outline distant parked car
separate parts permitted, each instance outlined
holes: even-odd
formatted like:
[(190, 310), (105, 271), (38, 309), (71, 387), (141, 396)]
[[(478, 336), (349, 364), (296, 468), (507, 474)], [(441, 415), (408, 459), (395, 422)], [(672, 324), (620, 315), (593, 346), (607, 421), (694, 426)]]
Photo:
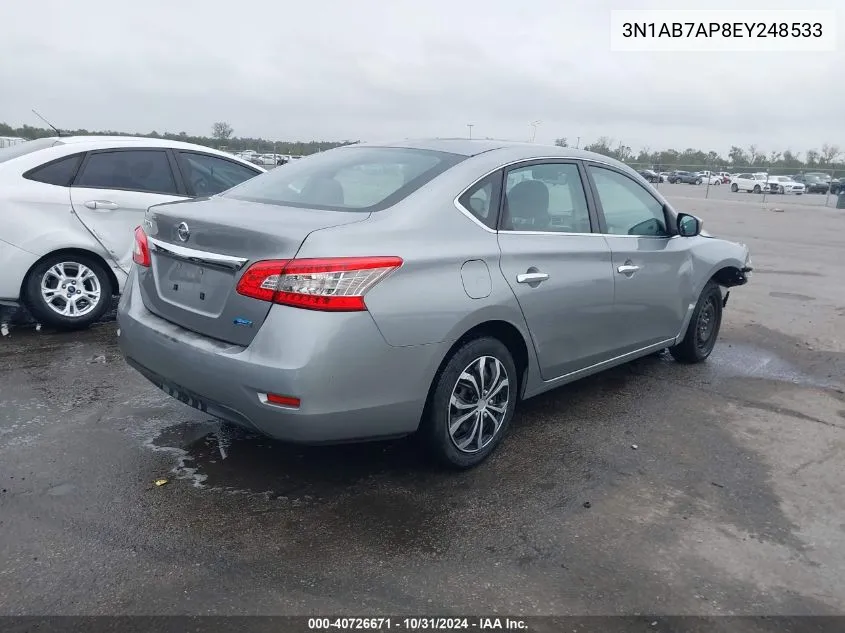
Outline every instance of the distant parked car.
[(677, 211), (627, 165), (597, 154), (521, 143), (441, 139), (340, 147), (293, 162), (210, 199), (151, 207), (136, 234), (135, 264), (118, 310), (119, 346), (129, 365), (166, 393), (205, 413), (283, 440), (304, 443), (333, 443), (416, 434), (432, 455), (449, 467), (466, 469), (484, 462), (506, 435), (518, 403), (572, 381), (667, 348), (679, 363), (701, 363), (714, 351), (730, 288), (746, 284), (751, 267), (748, 247), (703, 233), (701, 219)]
[(831, 185), (817, 174), (809, 173), (793, 175), (791, 179), (804, 184), (806, 193), (828, 193)]
[(718, 186), (722, 184), (722, 178), (718, 175), (714, 173), (707, 172), (703, 172), (697, 175), (702, 179), (702, 184), (706, 184)]
[(637, 172), (650, 183), (656, 183), (660, 182), (660, 178), (657, 172), (649, 169), (641, 170)]
[(111, 304), (111, 297), (122, 290), (132, 262), (133, 234), (150, 205), (215, 195), (265, 171), (227, 153), (194, 144), (147, 138), (97, 136), (44, 138), (0, 150), (0, 303), (16, 305), (23, 302), (38, 321), (55, 328), (73, 329), (85, 327), (99, 319)]
[(805, 189), (804, 184), (794, 181), (790, 176), (770, 176), (765, 187), (765, 191), (776, 194), (791, 194), (800, 195), (804, 193)]
[(832, 179), (830, 174), (825, 172), (805, 172), (806, 175), (810, 175), (818, 177), (821, 180), (829, 184)]
[(669, 182), (675, 184), (679, 183), (701, 185), (704, 179), (699, 174), (686, 171), (674, 171), (670, 173)]
[(829, 190), (831, 194), (838, 194), (841, 190), (845, 189), (845, 183), (843, 183), (843, 177), (838, 178), (834, 178), (830, 180), (829, 186)]
[(731, 183), (731, 192), (741, 192), (741, 191), (757, 193), (762, 193), (766, 186), (768, 179), (767, 174), (763, 173), (744, 173), (736, 176)]

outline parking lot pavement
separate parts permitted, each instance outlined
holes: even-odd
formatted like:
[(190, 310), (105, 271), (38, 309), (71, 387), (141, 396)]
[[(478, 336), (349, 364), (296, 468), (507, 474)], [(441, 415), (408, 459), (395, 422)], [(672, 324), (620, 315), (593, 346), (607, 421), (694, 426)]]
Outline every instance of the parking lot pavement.
[(789, 194), (757, 194), (746, 192), (740, 192), (734, 193), (730, 191), (730, 185), (712, 185), (708, 187), (704, 185), (676, 184), (662, 183), (656, 186), (663, 195), (672, 199), (682, 198), (705, 199), (703, 198), (729, 202), (741, 202), (751, 204), (790, 205), (798, 205), (808, 207), (835, 207), (837, 196), (817, 193), (797, 195)]
[(165, 397), (123, 364), (116, 347), (114, 323), (69, 336), (20, 328), (0, 339), (0, 613), (191, 614), (417, 613), (604, 614), (832, 614), (845, 612), (845, 468), (845, 384), (845, 287), (839, 274), (845, 243), (845, 215), (832, 209), (769, 211), (747, 205), (678, 198), (678, 207), (702, 215), (710, 232), (750, 243), (756, 270), (750, 284), (731, 293), (720, 342), (707, 364), (681, 367), (666, 356), (647, 358), (571, 385), (524, 404), (511, 433), (491, 460), (469, 473), (444, 473), (427, 466), (409, 441), (326, 448), (297, 448), (232, 431)]

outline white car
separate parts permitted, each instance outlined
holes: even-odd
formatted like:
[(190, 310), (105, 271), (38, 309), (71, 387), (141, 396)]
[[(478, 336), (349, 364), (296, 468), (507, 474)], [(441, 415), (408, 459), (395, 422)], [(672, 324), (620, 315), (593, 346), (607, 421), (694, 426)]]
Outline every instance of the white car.
[(770, 176), (767, 182), (766, 191), (777, 194), (791, 194), (800, 195), (805, 192), (805, 187), (803, 183), (800, 183), (787, 176)]
[(711, 172), (702, 172), (698, 174), (702, 180), (702, 184), (707, 185), (707, 184), (717, 186), (722, 184), (722, 180), (720, 176)]
[(258, 161), (261, 165), (268, 166), (277, 166), (279, 158), (281, 158), (281, 154), (266, 153), (268, 154), (262, 154), (258, 156)]
[(152, 205), (215, 195), (265, 171), (230, 154), (194, 144), (150, 138), (90, 136), (44, 138), (0, 149), (0, 304), (17, 306), (23, 302), (37, 321), (54, 328), (76, 329), (88, 326), (101, 317), (111, 304), (112, 296), (121, 292), (131, 267), (135, 228), (142, 224), (145, 212)]
[(766, 173), (742, 173), (734, 177), (731, 182), (731, 191), (736, 192), (743, 191), (757, 193), (762, 193), (767, 186), (768, 176)]

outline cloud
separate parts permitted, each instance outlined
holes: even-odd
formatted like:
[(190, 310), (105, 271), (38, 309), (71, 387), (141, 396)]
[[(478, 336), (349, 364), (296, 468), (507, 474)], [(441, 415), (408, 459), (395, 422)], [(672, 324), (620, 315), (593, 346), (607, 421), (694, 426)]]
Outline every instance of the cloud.
[[(283, 139), (358, 139), (463, 135), (471, 122), (474, 135), (522, 139), (529, 135), (529, 121), (541, 120), (536, 140), (548, 142), (561, 135), (586, 142), (607, 135), (634, 147), (697, 147), (725, 152), (732, 144), (804, 150), (828, 142), (845, 146), (845, 131), (840, 124), (845, 98), (840, 78), (844, 53), (803, 53), (687, 54), (614, 53), (609, 50), (610, 9), (630, 6), (625, 0), (537, 0), (527, 5), (499, 0), (481, 2), (384, 0), (328, 1), (309, 3), (148, 0), (144, 3), (42, 0), (37, 3), (3, 3), (0, 24), (11, 25), (0, 40), (1, 121), (36, 124), (29, 110), (34, 106), (62, 126), (133, 131), (182, 131), (206, 135), (215, 120), (228, 120), (238, 135)], [(699, 2), (643, 2), (641, 8), (696, 8)], [(770, 1), (745, 3), (764, 9), (795, 8)]]

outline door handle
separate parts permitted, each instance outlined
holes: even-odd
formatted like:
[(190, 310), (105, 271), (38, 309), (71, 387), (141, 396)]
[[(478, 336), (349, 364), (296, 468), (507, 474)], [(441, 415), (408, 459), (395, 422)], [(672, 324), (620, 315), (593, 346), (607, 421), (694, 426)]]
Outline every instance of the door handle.
[(88, 201), (84, 203), (84, 206), (90, 209), (95, 210), (100, 210), (104, 211), (115, 210), (119, 208), (119, 205), (113, 202), (109, 201), (99, 200), (93, 201)]
[(628, 264), (624, 265), (617, 266), (617, 272), (627, 275), (631, 275), (639, 270), (640, 268), (639, 266)]
[(540, 272), (532, 272), (526, 273), (518, 274), (516, 278), (518, 283), (538, 283), (546, 280), (549, 278), (549, 274)]

